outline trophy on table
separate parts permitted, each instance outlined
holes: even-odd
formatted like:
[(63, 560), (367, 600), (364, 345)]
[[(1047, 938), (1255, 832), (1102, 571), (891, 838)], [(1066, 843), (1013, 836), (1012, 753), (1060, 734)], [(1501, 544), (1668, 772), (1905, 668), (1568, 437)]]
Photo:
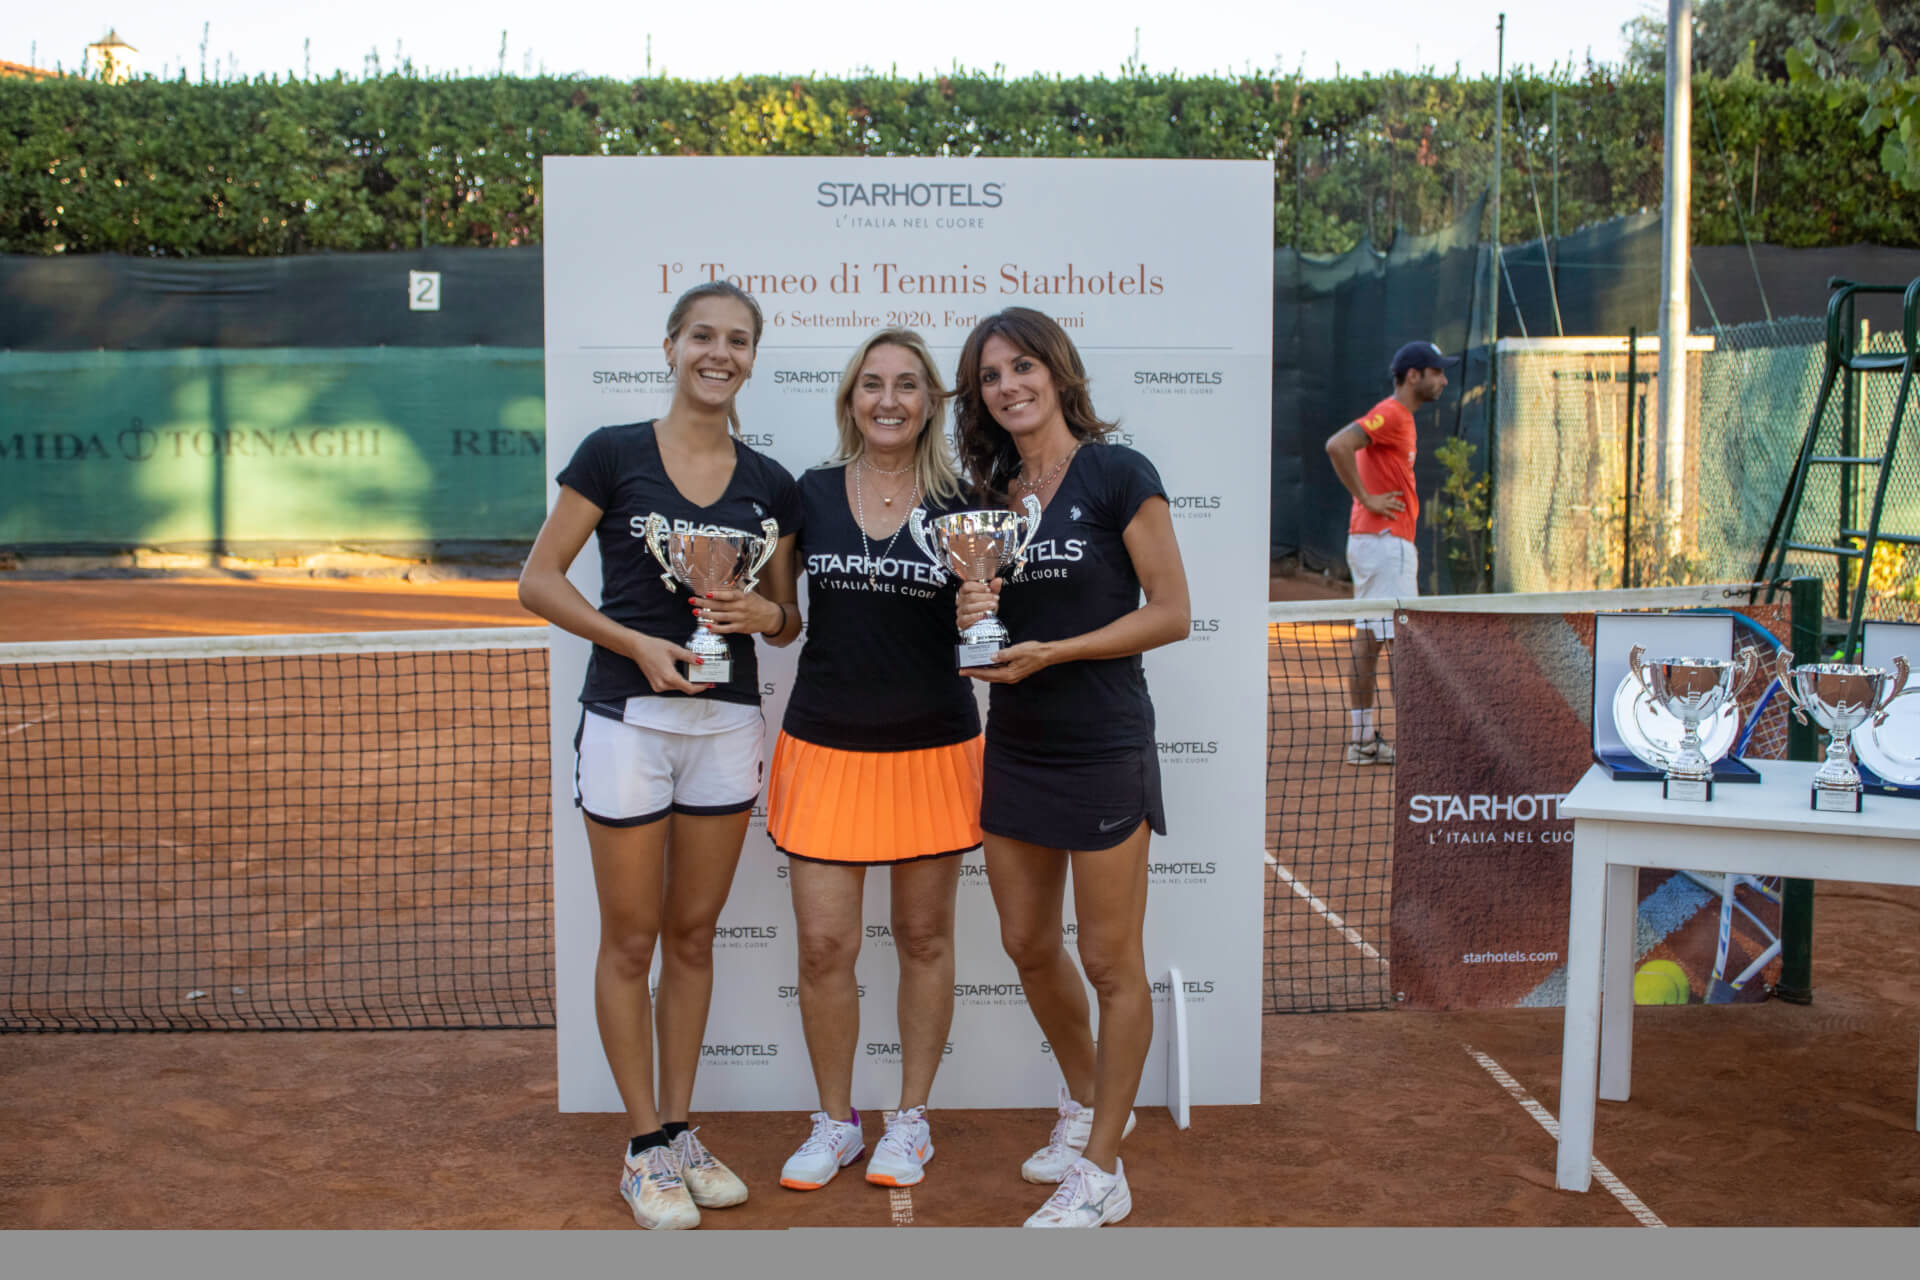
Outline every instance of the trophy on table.
[(1645, 690), (1651, 703), (1681, 721), (1682, 733), (1677, 752), (1669, 759), (1663, 780), (1663, 797), (1676, 800), (1711, 801), (1713, 786), (1713, 764), (1703, 752), (1699, 726), (1717, 714), (1755, 669), (1758, 655), (1752, 647), (1746, 647), (1732, 660), (1697, 657), (1646, 658), (1644, 646), (1634, 645), (1628, 656), (1629, 669)]
[[(997, 508), (949, 513), (928, 520), (924, 508), (915, 507), (907, 519), (914, 542), (937, 565), (966, 581), (988, 583), (1010, 565), (1016, 578), (1025, 562), (1025, 553), (1038, 530), (1042, 512), (1038, 499), (1029, 493), (1023, 500), (1023, 514)], [(993, 665), (999, 651), (1012, 641), (1004, 624), (992, 612), (960, 632), (960, 641), (955, 647), (956, 666), (960, 669)]]
[[(701, 596), (729, 587), (749, 592), (757, 584), (758, 574), (776, 549), (780, 534), (776, 520), (763, 519), (760, 534), (711, 525), (673, 527), (673, 522), (655, 512), (648, 514), (643, 525), (644, 540), (663, 570), (662, 581), (671, 592), (676, 579)], [(731, 662), (726, 639), (709, 631), (703, 618), (684, 647), (703, 659), (697, 667), (684, 663), (676, 664), (691, 682), (723, 684), (731, 680)]]
[(1791, 651), (1782, 649), (1777, 656), (1776, 674), (1800, 721), (1807, 724), (1809, 716), (1831, 735), (1826, 757), (1812, 784), (1810, 807), (1816, 811), (1861, 812), (1863, 781), (1852, 760), (1850, 734), (1872, 719), (1877, 725), (1885, 719), (1887, 706), (1902, 693), (1910, 671), (1905, 657), (1893, 656), (1892, 669), (1835, 663), (1818, 663), (1793, 667)]

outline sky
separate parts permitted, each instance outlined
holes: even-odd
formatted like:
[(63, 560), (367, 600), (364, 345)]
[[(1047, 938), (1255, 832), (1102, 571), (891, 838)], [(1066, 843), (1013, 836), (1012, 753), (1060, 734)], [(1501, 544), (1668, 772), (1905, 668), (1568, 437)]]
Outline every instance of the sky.
[(421, 0), (338, 0), (310, 6), (263, 5), (257, 0), (77, 0), (62, 4), (21, 6), (0, 35), (0, 59), (71, 70), (110, 28), (136, 50), (139, 70), (199, 79), (203, 56), (208, 76), (365, 73), (371, 49), (388, 69), (400, 58), (434, 74), (579, 74), (631, 79), (652, 73), (706, 81), (742, 74), (840, 74), (867, 69), (913, 77), (963, 69), (1005, 74), (1118, 75), (1135, 54), (1150, 73), (1302, 72), (1311, 79), (1427, 69), (1478, 76), (1495, 72), (1499, 13), (1507, 14), (1505, 57), (1507, 67), (1619, 61), (1626, 48), (1621, 26), (1636, 15), (1666, 10), (1648, 0), (1591, 0), (1569, 5), (1543, 0), (1375, 0), (1362, 4), (1179, 0), (1056, 3), (1051, 0), (978, 0), (967, 6), (806, 4), (796, 0), (713, 0), (707, 4), (548, 0), (531, 8), (521, 0), (470, 0), (458, 6)]

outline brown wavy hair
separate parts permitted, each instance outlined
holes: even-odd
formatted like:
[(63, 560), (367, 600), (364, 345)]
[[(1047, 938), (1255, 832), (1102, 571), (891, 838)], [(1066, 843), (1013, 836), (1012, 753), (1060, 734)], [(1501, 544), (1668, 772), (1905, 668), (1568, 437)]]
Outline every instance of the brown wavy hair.
[[(693, 305), (704, 298), (715, 297), (730, 299), (744, 304), (751, 316), (755, 352), (764, 331), (764, 318), (760, 306), (749, 294), (727, 280), (717, 279), (694, 286), (680, 295), (669, 312), (666, 324), (666, 336), (670, 342), (676, 342), (686, 325)], [(729, 422), (733, 436), (741, 435), (741, 422), (736, 406), (731, 402), (728, 407)]]
[(959, 360), (954, 393), (956, 450), (976, 500), (1004, 504), (1011, 482), (1020, 472), (1020, 459), (1011, 435), (993, 418), (985, 403), (980, 380), (982, 354), (986, 340), (998, 336), (1049, 371), (1068, 429), (1080, 442), (1097, 443), (1115, 428), (1115, 423), (1101, 419), (1093, 409), (1085, 367), (1071, 339), (1053, 318), (1028, 307), (1011, 307), (982, 320), (967, 337)]

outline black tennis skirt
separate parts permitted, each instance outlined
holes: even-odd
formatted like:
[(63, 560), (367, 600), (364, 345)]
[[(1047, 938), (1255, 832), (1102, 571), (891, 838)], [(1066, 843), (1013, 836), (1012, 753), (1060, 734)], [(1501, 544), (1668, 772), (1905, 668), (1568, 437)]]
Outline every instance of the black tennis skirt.
[(983, 762), (981, 829), (990, 834), (1069, 851), (1091, 851), (1113, 847), (1125, 841), (1143, 821), (1158, 835), (1166, 834), (1159, 765), (1154, 744), (1091, 755), (1065, 755), (999, 743), (988, 733)]

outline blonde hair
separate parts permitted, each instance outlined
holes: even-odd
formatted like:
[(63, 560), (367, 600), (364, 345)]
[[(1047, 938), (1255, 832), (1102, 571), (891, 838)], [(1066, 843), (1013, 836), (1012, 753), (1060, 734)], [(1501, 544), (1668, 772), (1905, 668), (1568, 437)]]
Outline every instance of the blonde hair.
[(845, 368), (835, 396), (837, 435), (836, 450), (823, 466), (852, 465), (865, 453), (865, 440), (854, 419), (851, 403), (862, 368), (875, 349), (888, 345), (900, 347), (915, 356), (923, 368), (930, 407), (917, 439), (913, 466), (923, 498), (950, 501), (961, 496), (960, 476), (945, 429), (946, 403), (951, 394), (941, 380), (938, 368), (922, 336), (910, 328), (886, 328), (871, 335), (856, 349)]
[[(670, 342), (677, 342), (688, 320), (693, 305), (704, 298), (729, 299), (743, 304), (749, 311), (752, 323), (753, 345), (756, 352), (764, 329), (764, 318), (760, 307), (750, 295), (729, 281), (721, 279), (694, 286), (679, 296), (669, 313), (666, 325), (666, 336)], [(741, 422), (736, 405), (730, 402), (728, 406), (728, 418), (732, 434), (737, 437), (741, 434)], [(677, 380), (679, 371), (675, 366), (672, 371)]]

